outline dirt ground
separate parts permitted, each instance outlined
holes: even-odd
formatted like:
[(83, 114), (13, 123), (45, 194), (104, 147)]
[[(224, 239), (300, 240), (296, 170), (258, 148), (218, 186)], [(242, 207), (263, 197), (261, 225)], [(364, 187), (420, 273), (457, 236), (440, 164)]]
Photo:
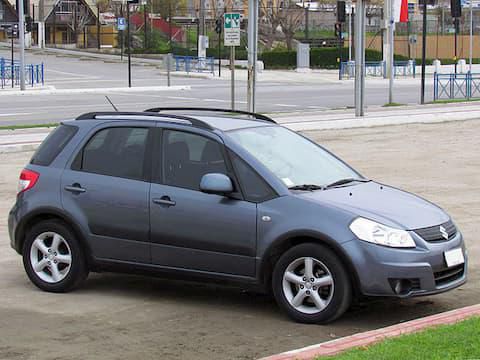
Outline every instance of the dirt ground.
[(367, 177), (414, 192), (439, 204), (451, 214), (464, 234), (469, 252), (469, 282), (461, 288), (441, 295), (400, 301), (380, 299), (357, 306), (336, 322), (327, 326), (295, 324), (281, 314), (271, 298), (224, 287), (117, 274), (92, 274), (83, 288), (68, 294), (50, 294), (39, 291), (28, 281), (19, 256), (10, 249), (6, 225), (7, 213), (14, 200), (18, 174), (31, 155), (30, 153), (0, 154), (0, 262), (2, 270), (0, 277), (0, 359), (197, 359), (251, 359), (422, 316), (476, 303), (480, 300), (480, 244), (478, 240), (480, 211), (480, 121), (472, 121), (429, 125), (415, 125), (336, 131), (313, 132), (307, 134), (343, 158)]

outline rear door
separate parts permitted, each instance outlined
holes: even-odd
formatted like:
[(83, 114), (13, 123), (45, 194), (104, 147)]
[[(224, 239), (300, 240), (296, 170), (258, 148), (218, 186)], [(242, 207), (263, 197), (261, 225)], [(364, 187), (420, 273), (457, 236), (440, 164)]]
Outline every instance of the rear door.
[(89, 241), (94, 256), (98, 258), (146, 263), (150, 263), (149, 228), (149, 175), (152, 132), (150, 127), (140, 123), (126, 125), (117, 123), (96, 129), (82, 146), (72, 163), (63, 173), (61, 189), (63, 207), (91, 233)]
[(232, 197), (228, 197), (204, 193), (199, 190), (200, 181), (203, 175), (209, 173), (222, 173), (228, 175), (236, 185), (234, 174), (226, 160), (223, 144), (218, 137), (212, 134), (195, 133), (172, 129), (166, 129), (158, 136), (161, 144), (154, 152), (154, 161), (150, 202), (152, 254), (152, 262), (157, 265), (201, 271), (247, 276), (255, 276), (256, 226), (256, 204), (244, 200), (239, 192)]

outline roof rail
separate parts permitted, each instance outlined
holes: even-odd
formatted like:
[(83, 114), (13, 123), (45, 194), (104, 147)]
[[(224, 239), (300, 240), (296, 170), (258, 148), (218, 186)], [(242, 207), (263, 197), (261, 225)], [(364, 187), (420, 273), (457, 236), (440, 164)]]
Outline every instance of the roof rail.
[(190, 107), (161, 107), (157, 108), (153, 108), (145, 110), (147, 112), (154, 112), (156, 113), (172, 111), (194, 111), (213, 112), (226, 113), (246, 115), (253, 117), (256, 120), (260, 120), (270, 122), (276, 124), (276, 122), (271, 118), (261, 114), (238, 110), (225, 109), (217, 108), (212, 108)]
[[(183, 123), (188, 122), (188, 124), (193, 126), (209, 130), (214, 130), (211, 126), (205, 122), (192, 117), (180, 115), (166, 114), (159, 114), (156, 112), (110, 112), (92, 112), (83, 114), (77, 117), (76, 120), (88, 120), (104, 118), (109, 118), (121, 120), (138, 120), (142, 117), (147, 118), (151, 118), (158, 121), (182, 122)], [(140, 119), (145, 121), (146, 119)]]

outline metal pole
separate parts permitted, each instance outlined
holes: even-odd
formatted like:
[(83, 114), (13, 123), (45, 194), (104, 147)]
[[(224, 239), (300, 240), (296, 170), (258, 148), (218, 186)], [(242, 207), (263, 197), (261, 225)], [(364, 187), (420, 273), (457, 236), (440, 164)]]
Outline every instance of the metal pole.
[(147, 21), (147, 4), (145, 1), (144, 8), (144, 49), (147, 49), (148, 37), (147, 32), (148, 34)]
[(427, 29), (427, 1), (425, 0), (423, 2), (423, 19), (422, 40), (422, 65), (421, 86), (421, 104), (425, 104), (425, 78), (426, 58), (426, 43), (427, 35), (426, 37)]
[(457, 38), (459, 23), (458, 18), (454, 18), (455, 35), (454, 36), (454, 60), (455, 62), (454, 67), (454, 71), (456, 75), (457, 73)]
[(101, 42), (100, 25), (100, 7), (98, 3), (97, 4), (97, 49), (100, 50), (101, 48)]
[(351, 4), (350, 7), (350, 11), (348, 15), (349, 16), (348, 23), (348, 28), (349, 46), (349, 61), (353, 60), (352, 59), (352, 18), (353, 4)]
[[(123, 63), (124, 45), (124, 30), (120, 30), (120, 38), (121, 48), (120, 46), (121, 51), (120, 56), (121, 54), (121, 60)], [(123, 4), (121, 4), (120, 7), (120, 12), (122, 19), (124, 15), (123, 10)], [(100, 37), (99, 39), (99, 44), (100, 42)]]
[(309, 4), (305, 6), (305, 40), (308, 40), (309, 38), (309, 6), (310, 6)]
[(474, 1), (470, 0), (470, 36), (469, 41), (470, 39), (469, 48), (469, 54), (470, 52), (469, 61), (469, 70), (470, 74), (472, 71), (472, 67), (473, 49), (473, 2)]
[(14, 72), (15, 74), (14, 67), (14, 41), (13, 32), (13, 28), (12, 26), (11, 49), (11, 84), (13, 89), (14, 87)]
[(205, 0), (200, 0), (200, 4), (199, 19), (199, 35), (205, 35)]
[(258, 4), (259, 0), (249, 0), (248, 17), (248, 76), (247, 97), (248, 111), (255, 112), (255, 97), (256, 75), (257, 52), (258, 30)]
[(172, 54), (170, 53), (168, 54), (167, 55), (167, 86), (170, 87), (171, 85), (171, 60)]
[(169, 10), (169, 23), (168, 21), (169, 27), (169, 44), (170, 52), (173, 52), (172, 37), (172, 12), (171, 3), (169, 3), (168, 12)]
[(221, 76), (221, 33), (218, 33), (218, 55), (219, 63), (218, 72), (220, 78)]
[(20, 76), (20, 87), (21, 91), (25, 91), (25, 36), (24, 13), (24, 5), (23, 0), (18, 0), (18, 12), (19, 26), (18, 31), (19, 37), (20, 57), (19, 62), (20, 70), (19, 68)]
[(357, 0), (356, 8), (355, 29), (355, 114), (357, 117), (364, 116), (364, 85), (365, 87), (364, 78), (364, 65), (365, 53), (364, 48), (365, 44), (364, 37), (364, 4), (363, 0)]
[(230, 50), (230, 60), (231, 80), (231, 109), (235, 111), (235, 47), (231, 45)]
[(395, 73), (394, 64), (394, 23), (393, 0), (389, 0), (389, 6), (388, 10), (389, 10), (388, 16), (389, 22), (388, 35), (389, 51), (388, 58), (389, 80), (389, 94), (388, 103), (391, 104), (393, 103), (393, 86)]
[(128, 1), (126, 2), (127, 12), (127, 39), (128, 59), (128, 87), (131, 87), (131, 50), (130, 31), (130, 5)]

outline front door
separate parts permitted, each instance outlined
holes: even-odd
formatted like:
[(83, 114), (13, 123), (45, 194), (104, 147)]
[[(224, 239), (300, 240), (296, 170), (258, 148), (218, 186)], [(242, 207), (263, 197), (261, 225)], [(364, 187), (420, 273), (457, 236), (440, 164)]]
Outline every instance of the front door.
[(150, 197), (150, 205), (152, 253), (152, 263), (164, 266), (207, 272), (248, 276), (255, 276), (256, 227), (256, 204), (235, 198), (203, 193), (199, 189), (200, 180), (205, 173), (222, 173), (233, 177), (226, 163), (223, 145), (219, 139), (196, 133), (176, 130), (164, 130), (161, 139), (162, 146), (154, 156), (155, 165)]

